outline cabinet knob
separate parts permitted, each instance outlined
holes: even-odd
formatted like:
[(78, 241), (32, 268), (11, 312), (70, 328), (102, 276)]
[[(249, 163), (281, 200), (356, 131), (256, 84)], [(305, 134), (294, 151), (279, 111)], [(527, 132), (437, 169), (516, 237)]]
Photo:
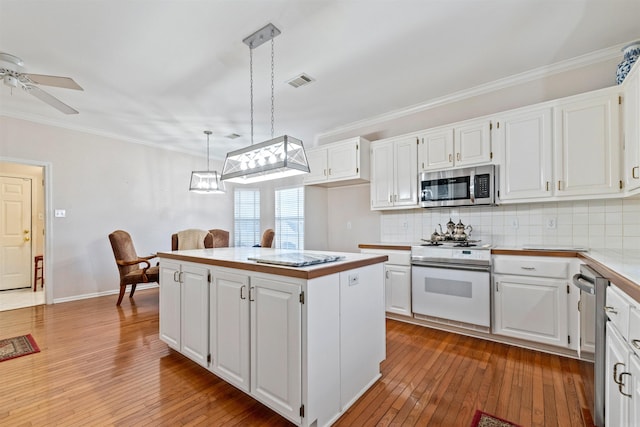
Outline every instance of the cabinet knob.
[(619, 362), (615, 364), (614, 363), (613, 372), (613, 379), (617, 384), (622, 385), (622, 382), (621, 375), (618, 375), (617, 371), (619, 366), (625, 367), (624, 363)]
[(244, 291), (246, 287), (244, 284), (242, 287), (241, 285), (240, 292), (240, 298), (244, 300), (245, 298), (246, 300), (246, 296), (244, 295)]
[(614, 314), (618, 314), (618, 311), (614, 308), (616, 307), (609, 306), (605, 306), (604, 309), (605, 312), (608, 313)]
[(449, 161), (451, 164), (452, 160), (452, 154), (449, 154), (448, 159), (449, 157)]
[(632, 178), (635, 179), (639, 179), (640, 177), (636, 172), (640, 170), (640, 166), (636, 166), (632, 168)]
[(622, 378), (623, 375), (627, 375), (631, 376), (632, 375), (628, 372), (624, 372), (620, 374), (620, 382), (618, 383), (619, 389), (620, 394), (627, 397), (632, 397), (632, 395), (624, 392), (623, 390), (624, 382)]
[(460, 161), (461, 159), (461, 154), (458, 152), (456, 155), (456, 160)]
[(561, 188), (561, 182), (562, 181), (558, 180), (557, 187), (557, 188), (560, 192)]
[(254, 287), (250, 287), (249, 290), (249, 301), (255, 301), (255, 299), (253, 295), (253, 290), (256, 288)]

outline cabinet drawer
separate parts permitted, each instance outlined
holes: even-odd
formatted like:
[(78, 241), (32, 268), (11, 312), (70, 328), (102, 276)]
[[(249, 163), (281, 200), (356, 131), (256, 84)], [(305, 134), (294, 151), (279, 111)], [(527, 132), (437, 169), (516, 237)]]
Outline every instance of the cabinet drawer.
[(387, 255), (388, 259), (387, 264), (411, 266), (411, 251), (394, 250), (372, 249), (361, 249), (361, 253), (377, 254), (382, 255)]
[(504, 274), (524, 276), (544, 277), (555, 278), (561, 278), (565, 279), (569, 277), (570, 265), (570, 261), (547, 260), (536, 258), (526, 257), (504, 256), (505, 257), (495, 256), (493, 262), (493, 271), (497, 274)]
[(631, 302), (624, 292), (612, 285), (607, 288), (605, 310), (607, 316), (625, 340), (628, 340), (629, 334), (629, 317)]

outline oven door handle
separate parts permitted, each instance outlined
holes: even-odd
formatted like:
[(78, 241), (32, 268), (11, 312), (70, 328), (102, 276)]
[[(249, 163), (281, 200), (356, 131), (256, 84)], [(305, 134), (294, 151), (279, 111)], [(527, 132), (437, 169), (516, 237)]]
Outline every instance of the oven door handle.
[(420, 267), (426, 267), (446, 269), (457, 270), (463, 270), (485, 272), (490, 272), (491, 267), (488, 265), (459, 264), (453, 263), (424, 262), (418, 263), (414, 261), (411, 266)]

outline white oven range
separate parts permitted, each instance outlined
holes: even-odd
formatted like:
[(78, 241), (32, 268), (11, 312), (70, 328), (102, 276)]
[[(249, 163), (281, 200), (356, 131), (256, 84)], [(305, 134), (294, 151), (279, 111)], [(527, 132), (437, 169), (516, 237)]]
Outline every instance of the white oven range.
[(429, 244), (411, 247), (412, 277), (412, 310), (418, 319), (421, 314), (429, 319), (464, 327), (479, 328), (489, 331), (491, 315), (490, 290), (491, 254), (490, 245), (457, 247), (454, 242), (446, 242), (442, 245), (434, 246)]

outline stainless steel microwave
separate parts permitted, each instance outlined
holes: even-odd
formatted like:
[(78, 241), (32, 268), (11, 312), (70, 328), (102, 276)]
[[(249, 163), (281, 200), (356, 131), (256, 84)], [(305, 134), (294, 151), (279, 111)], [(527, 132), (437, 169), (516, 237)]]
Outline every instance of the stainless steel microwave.
[(481, 166), (432, 172), (424, 172), (420, 174), (420, 206), (427, 208), (432, 207), (461, 206), (492, 205), (496, 203), (495, 190), (496, 170), (494, 165)]

